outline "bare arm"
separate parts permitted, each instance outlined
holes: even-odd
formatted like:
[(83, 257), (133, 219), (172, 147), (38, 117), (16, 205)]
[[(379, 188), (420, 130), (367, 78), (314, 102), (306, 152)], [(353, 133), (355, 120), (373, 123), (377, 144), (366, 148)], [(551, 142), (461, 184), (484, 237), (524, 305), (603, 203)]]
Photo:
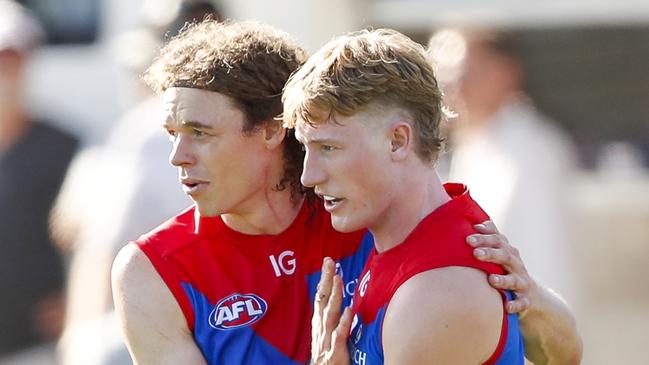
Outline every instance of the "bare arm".
[(400, 287), (390, 301), (383, 323), (382, 340), (386, 365), (401, 364), (473, 364), (480, 364), (489, 359), (497, 348), (502, 330), (503, 310), (501, 296), (486, 283), (483, 273), (477, 270), (461, 267), (449, 267), (428, 271), (414, 276)]
[(144, 253), (135, 244), (129, 244), (120, 251), (114, 263), (112, 271), (112, 286), (117, 316), (129, 351), (135, 365), (196, 364), (206, 364), (205, 360), (193, 339), (180, 308), (173, 296)]
[(582, 355), (582, 344), (580, 336), (577, 330), (575, 319), (566, 302), (557, 294), (546, 288), (537, 285), (528, 273), (517, 250), (507, 242), (507, 238), (498, 232), (494, 224), (489, 221), (475, 227), (483, 234), (471, 236), (467, 239), (468, 243), (476, 248), (474, 255), (480, 260), (501, 264), (508, 271), (508, 275), (491, 275), (488, 280), (494, 288), (511, 290), (515, 292), (517, 299), (506, 304), (510, 313), (520, 312), (520, 323), (526, 346), (526, 357), (537, 365), (548, 364), (580, 364)]
[(532, 304), (529, 309), (522, 313), (520, 323), (526, 346), (526, 356), (536, 365), (580, 364), (582, 356), (582, 342), (576, 328), (575, 320), (565, 301), (557, 294), (548, 289), (534, 285), (532, 299)]

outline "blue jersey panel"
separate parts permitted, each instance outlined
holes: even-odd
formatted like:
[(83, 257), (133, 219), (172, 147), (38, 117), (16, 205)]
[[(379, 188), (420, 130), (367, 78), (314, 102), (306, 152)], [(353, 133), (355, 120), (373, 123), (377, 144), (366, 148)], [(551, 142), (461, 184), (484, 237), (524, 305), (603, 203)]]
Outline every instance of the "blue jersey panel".
[[(501, 354), (497, 361), (493, 364), (498, 365), (524, 365), (524, 359), (522, 355), (525, 353), (523, 339), (520, 332), (519, 319), (518, 314), (508, 314), (507, 319), (508, 323), (507, 334), (507, 339), (505, 345)], [(513, 298), (513, 294), (508, 291), (504, 291), (508, 301)]]
[(214, 307), (202, 294), (187, 283), (181, 284), (191, 300), (195, 315), (194, 339), (209, 364), (262, 364), (285, 365), (301, 365), (288, 358), (262, 338), (258, 336), (250, 326), (228, 329), (216, 329), (209, 324), (209, 319)]
[(369, 323), (363, 323), (357, 314), (354, 318), (352, 325), (352, 330), (348, 341), (351, 363), (359, 365), (383, 364), (384, 360), (382, 345), (382, 324), (387, 306), (383, 306), (377, 313), (375, 320)]
[[(362, 241), (358, 249), (353, 255), (341, 259), (336, 263), (337, 274), (342, 274), (344, 286), (343, 306), (349, 306), (353, 297), (357, 282), (360, 275), (370, 254), (374, 247), (373, 237), (369, 231), (364, 236)], [(322, 274), (319, 270), (307, 276), (309, 291), (309, 295), (311, 303), (314, 301), (318, 283)]]

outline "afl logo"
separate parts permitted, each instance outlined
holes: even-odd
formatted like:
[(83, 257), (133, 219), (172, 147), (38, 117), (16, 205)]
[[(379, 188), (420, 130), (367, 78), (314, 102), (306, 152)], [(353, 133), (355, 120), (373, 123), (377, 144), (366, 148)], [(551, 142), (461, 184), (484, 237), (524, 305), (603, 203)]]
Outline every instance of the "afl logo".
[(257, 321), (263, 317), (267, 310), (267, 303), (260, 297), (254, 294), (244, 294), (234, 293), (228, 297), (221, 299), (215, 306), (209, 316), (209, 323), (211, 327), (220, 330), (228, 330), (243, 327), (251, 324)]

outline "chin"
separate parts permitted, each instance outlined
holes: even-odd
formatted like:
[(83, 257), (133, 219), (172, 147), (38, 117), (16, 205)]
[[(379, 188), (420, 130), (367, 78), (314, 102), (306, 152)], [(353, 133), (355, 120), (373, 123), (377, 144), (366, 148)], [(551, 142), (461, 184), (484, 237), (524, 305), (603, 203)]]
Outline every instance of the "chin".
[(336, 231), (344, 233), (348, 233), (356, 231), (365, 228), (360, 224), (356, 224), (348, 219), (332, 217), (332, 226)]

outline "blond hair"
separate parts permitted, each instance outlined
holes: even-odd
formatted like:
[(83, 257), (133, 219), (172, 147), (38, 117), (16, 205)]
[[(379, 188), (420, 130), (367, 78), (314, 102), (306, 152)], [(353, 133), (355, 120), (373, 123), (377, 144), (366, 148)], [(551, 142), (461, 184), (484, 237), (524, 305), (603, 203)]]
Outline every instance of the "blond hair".
[(442, 104), (442, 94), (438, 86), (432, 66), (427, 60), (424, 48), (399, 32), (389, 29), (377, 29), (354, 32), (330, 41), (307, 61), (289, 80), (283, 93), (284, 111), (284, 122), (287, 127), (293, 128), (299, 123), (304, 123), (314, 126), (327, 121), (335, 113), (348, 116), (360, 111), (370, 103), (376, 101), (384, 105), (404, 108), (412, 118), (411, 123), (415, 132), (415, 152), (424, 161), (431, 162), (436, 160), (443, 143), (439, 127), (445, 113)]

